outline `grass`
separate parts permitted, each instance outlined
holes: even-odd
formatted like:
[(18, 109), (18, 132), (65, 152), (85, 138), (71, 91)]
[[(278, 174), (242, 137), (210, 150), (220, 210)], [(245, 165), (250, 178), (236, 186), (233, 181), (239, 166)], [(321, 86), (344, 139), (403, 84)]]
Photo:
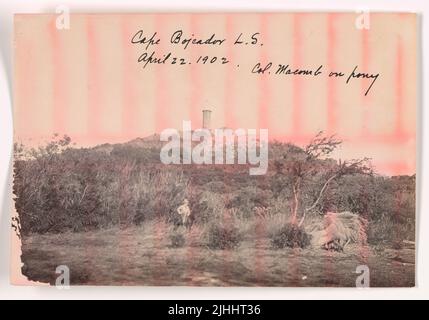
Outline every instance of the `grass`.
[(190, 231), (184, 233), (186, 246), (175, 248), (171, 244), (170, 235), (178, 231), (172, 226), (161, 221), (151, 221), (139, 227), (113, 228), (90, 232), (34, 235), (24, 237), (22, 245), (23, 273), (31, 280), (55, 284), (55, 268), (59, 265), (67, 265), (70, 269), (71, 283), (77, 285), (134, 285), (157, 286), (173, 285), (178, 286), (330, 286), (353, 287), (357, 276), (355, 270), (358, 265), (367, 264), (371, 272), (371, 286), (414, 286), (414, 251), (408, 251), (408, 256), (402, 255), (402, 251), (381, 246), (362, 248), (356, 246), (343, 253), (337, 253), (313, 248), (299, 249), (286, 248), (281, 250), (272, 249), (268, 235), (270, 224), (275, 225), (273, 221), (258, 220), (246, 225), (245, 235), (236, 249), (214, 250), (203, 244), (205, 228), (194, 225)]
[(305, 232), (304, 228), (302, 228), (294, 224), (288, 223), (280, 226), (278, 230), (270, 235), (271, 241), (273, 248), (282, 249), (287, 247), (296, 248), (304, 248), (310, 245), (311, 236)]

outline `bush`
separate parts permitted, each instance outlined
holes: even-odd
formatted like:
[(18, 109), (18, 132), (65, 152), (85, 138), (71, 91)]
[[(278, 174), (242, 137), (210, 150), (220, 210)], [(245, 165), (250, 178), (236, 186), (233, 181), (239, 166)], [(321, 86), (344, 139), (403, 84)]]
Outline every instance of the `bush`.
[[(251, 186), (242, 187), (231, 195), (232, 198), (226, 207), (231, 208), (238, 208), (244, 213), (246, 217), (251, 218), (254, 214), (254, 207), (269, 207), (271, 203), (273, 196), (272, 192), (269, 190), (264, 190), (254, 185), (249, 185)], [(250, 181), (247, 183), (251, 183)]]
[(206, 224), (221, 217), (225, 209), (225, 197), (224, 195), (208, 191), (204, 191), (191, 198), (191, 203), (192, 211), (197, 213), (195, 216), (196, 222), (199, 223)]
[(242, 239), (242, 236), (238, 228), (232, 225), (227, 225), (221, 222), (212, 222), (208, 227), (206, 232), (206, 242), (208, 247), (212, 249), (232, 249), (237, 247)]
[(307, 247), (310, 243), (311, 237), (305, 231), (302, 227), (299, 227), (295, 224), (287, 223), (279, 228), (270, 235), (271, 241), (273, 248), (280, 249), (287, 247), (294, 248), (303, 248)]
[(186, 242), (185, 236), (183, 232), (177, 231), (173, 231), (172, 235), (171, 233), (170, 235), (171, 247), (177, 248), (184, 247)]
[(15, 204), (22, 226), (22, 232), (23, 236), (33, 233), (57, 233), (69, 230), (77, 232), (109, 227), (117, 225), (126, 226), (134, 224), (138, 225), (155, 218), (177, 216), (175, 210), (186, 196), (188, 181), (179, 170), (171, 169), (167, 171), (153, 166), (142, 164), (138, 165), (134, 160), (125, 161), (114, 157), (103, 152), (99, 152), (88, 149), (75, 149), (71, 148), (59, 153), (46, 154), (43, 150), (31, 158), (24, 160), (17, 158), (14, 163), (14, 186)]

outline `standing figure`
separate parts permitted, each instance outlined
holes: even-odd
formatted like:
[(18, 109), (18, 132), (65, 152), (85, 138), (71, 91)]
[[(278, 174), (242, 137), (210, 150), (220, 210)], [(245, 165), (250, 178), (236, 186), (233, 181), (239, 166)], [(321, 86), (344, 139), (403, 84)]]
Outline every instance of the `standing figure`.
[(188, 203), (189, 203), (187, 199), (184, 199), (183, 204), (178, 207), (177, 211), (178, 213), (181, 217), (181, 221), (183, 226), (187, 226), (188, 220), (189, 216), (190, 218), (191, 212)]

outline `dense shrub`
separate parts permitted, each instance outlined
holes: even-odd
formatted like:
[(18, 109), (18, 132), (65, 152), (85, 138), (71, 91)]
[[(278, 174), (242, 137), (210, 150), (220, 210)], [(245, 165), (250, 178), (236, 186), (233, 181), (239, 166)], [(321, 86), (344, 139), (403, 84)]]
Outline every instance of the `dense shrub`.
[(311, 237), (305, 231), (302, 227), (298, 227), (296, 224), (286, 223), (270, 234), (271, 242), (273, 248), (280, 249), (287, 247), (292, 248), (303, 248), (307, 247), (310, 243)]
[(243, 212), (245, 216), (249, 217), (253, 217), (255, 207), (267, 207), (271, 204), (273, 196), (271, 191), (262, 189), (257, 186), (251, 185), (239, 189), (231, 195), (231, 200), (228, 204), (228, 208), (239, 208), (239, 210)]
[(171, 247), (177, 248), (184, 247), (186, 242), (185, 234), (183, 232), (176, 230), (174, 232), (173, 230), (169, 237), (171, 243)]
[(225, 195), (211, 192), (207, 191), (203, 191), (197, 195), (192, 207), (192, 209), (195, 213), (195, 219), (197, 223), (201, 223), (205, 224), (216, 219), (221, 218), (223, 213), (225, 209)]
[(31, 233), (62, 232), (66, 230), (79, 231), (89, 230), (117, 225), (124, 225), (139, 224), (146, 220), (161, 217), (166, 218), (173, 213), (186, 196), (188, 181), (178, 169), (162, 170), (158, 167), (142, 164), (137, 164), (131, 159), (127, 160), (115, 158), (104, 152), (95, 151), (90, 149), (67, 149), (60, 153), (52, 152), (47, 154), (44, 150), (28, 160), (16, 159), (14, 165), (14, 184), (15, 204), (21, 223), (22, 231), (24, 235)]
[(231, 224), (228, 224), (225, 222), (214, 221), (209, 224), (207, 229), (205, 238), (207, 246), (212, 249), (232, 249), (237, 247), (242, 239), (239, 229), (235, 226)]

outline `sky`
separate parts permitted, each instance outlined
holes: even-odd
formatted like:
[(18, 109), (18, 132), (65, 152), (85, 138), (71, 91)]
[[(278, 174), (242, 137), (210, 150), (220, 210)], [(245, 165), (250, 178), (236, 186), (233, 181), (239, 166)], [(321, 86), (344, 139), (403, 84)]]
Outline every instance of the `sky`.
[[(193, 128), (201, 127), (203, 108), (212, 110), (211, 128), (220, 128), (269, 129), (269, 138), (304, 145), (319, 131), (336, 135), (345, 142), (334, 156), (343, 159), (370, 157), (377, 171), (387, 175), (414, 174), (416, 170), (416, 116), (418, 82), (416, 15), (412, 14), (372, 14), (368, 17), (355, 13), (296, 13), (261, 14), (187, 14), (71, 15), (69, 29), (57, 29), (58, 15), (15, 15), (14, 135), (16, 140), (35, 145), (56, 133), (69, 135), (77, 146), (91, 146), (96, 144), (122, 142), (160, 132), (167, 128), (181, 128), (183, 120), (191, 120)], [(182, 39), (226, 39), (222, 44), (189, 45), (171, 44), (171, 35), (182, 29)], [(278, 64), (313, 71), (322, 66), (321, 76), (275, 75)], [(137, 60), (146, 53), (148, 57), (152, 52), (161, 59), (171, 53), (168, 63), (147, 65)], [(379, 75), (369, 92), (364, 95), (373, 79), (347, 78), (357, 66), (356, 72)], [(132, 43), (133, 36), (141, 30), (147, 41), (156, 32), (157, 44)], [(264, 73), (254, 73), (257, 64), (263, 69), (270, 61), (273, 67)], [(329, 77), (329, 72), (344, 72), (344, 77)], [(201, 63), (204, 56), (217, 61)], [(241, 33), (242, 44), (233, 44)], [(369, 29), (361, 28), (362, 21), (368, 22)], [(252, 45), (252, 35), (256, 37), (257, 43)], [(178, 63), (172, 64), (172, 57), (176, 57)]]

